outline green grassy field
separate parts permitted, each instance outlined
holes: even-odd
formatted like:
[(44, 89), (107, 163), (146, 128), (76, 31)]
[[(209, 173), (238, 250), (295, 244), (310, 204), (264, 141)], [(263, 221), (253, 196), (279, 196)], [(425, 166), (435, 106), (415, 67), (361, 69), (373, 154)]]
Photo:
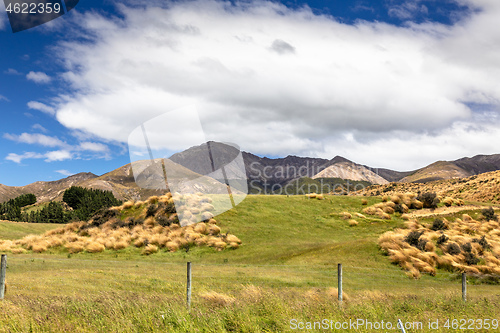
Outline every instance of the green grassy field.
[[(441, 331), (445, 332), (464, 331), (458, 327), (445, 328), (446, 319), (500, 319), (500, 285), (469, 285), (467, 304), (461, 300), (461, 283), (456, 275), (441, 271), (434, 277), (424, 275), (420, 280), (409, 279), (399, 267), (391, 264), (378, 248), (377, 239), (380, 234), (404, 225), (401, 219), (383, 220), (376, 218), (357, 219), (359, 224), (351, 228), (340, 216), (342, 211), (357, 212), (362, 211), (361, 198), (344, 196), (328, 197), (323, 201), (297, 196), (249, 196), (236, 208), (217, 217), (222, 230), (237, 235), (244, 243), (239, 249), (218, 252), (211, 248), (195, 248), (174, 253), (162, 252), (142, 257), (139, 249), (132, 248), (116, 251), (107, 250), (99, 254), (82, 253), (70, 255), (63, 250), (52, 250), (43, 254), (8, 255), (8, 290), (5, 299), (0, 302), (0, 332), (59, 332), (69, 330), (77, 332), (265, 332), (332, 331), (336, 329), (299, 330), (299, 323), (315, 322), (325, 319), (330, 323), (363, 320), (374, 323), (383, 320), (395, 324), (398, 318), (414, 326), (409, 332)], [(0, 239), (15, 239), (29, 233), (41, 233), (58, 225), (19, 224), (2, 222), (0, 226)], [(343, 287), (348, 299), (340, 306), (330, 288), (337, 286), (337, 263), (343, 263)], [(186, 310), (186, 261), (193, 262), (193, 297), (191, 311)], [(346, 332), (382, 331), (368, 326), (351, 327)], [(440, 330), (429, 330), (428, 321), (439, 321)], [(378, 202), (380, 198), (370, 197), (368, 205)], [(223, 295), (208, 297), (207, 293), (212, 291)], [(416, 326), (418, 321), (422, 323), (422, 329)]]

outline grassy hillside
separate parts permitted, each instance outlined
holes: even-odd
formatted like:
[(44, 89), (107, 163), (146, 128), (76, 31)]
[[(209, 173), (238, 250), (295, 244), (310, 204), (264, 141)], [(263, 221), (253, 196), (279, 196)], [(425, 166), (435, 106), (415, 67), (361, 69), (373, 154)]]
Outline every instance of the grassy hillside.
[[(302, 196), (249, 196), (236, 208), (216, 217), (223, 233), (230, 232), (244, 241), (239, 249), (219, 251), (205, 247), (171, 253), (164, 250), (149, 256), (142, 256), (140, 250), (132, 247), (117, 251), (109, 250), (96, 254), (86, 253), (70, 254), (62, 250), (36, 254), (9, 255), (8, 283), (9, 287), (6, 299), (0, 303), (0, 327), (7, 331), (31, 331), (128, 332), (292, 332), (290, 320), (306, 321), (358, 319), (395, 322), (399, 318), (408, 323), (420, 321), (427, 325), (429, 320), (441, 320), (441, 328), (446, 319), (477, 318), (498, 318), (498, 286), (476, 285), (469, 287), (469, 302), (465, 305), (460, 298), (460, 282), (455, 275), (440, 271), (435, 277), (425, 275), (419, 280), (409, 279), (402, 270), (381, 253), (376, 241), (381, 234), (405, 225), (398, 216), (386, 221), (376, 217), (356, 218), (359, 224), (351, 227), (342, 217), (342, 211), (362, 212), (362, 197), (327, 196), (325, 200), (308, 199)], [(185, 309), (185, 264), (188, 260), (193, 262), (193, 302), (191, 313)], [(335, 292), (337, 265), (340, 261), (344, 266), (344, 290), (349, 298), (341, 308), (337, 304)], [(27, 232), (19, 223), (9, 227), (20, 235)], [(380, 202), (380, 197), (368, 197), (368, 206)], [(359, 328), (351, 331), (366, 332), (370, 329)], [(1, 239), (9, 233), (0, 233)]]

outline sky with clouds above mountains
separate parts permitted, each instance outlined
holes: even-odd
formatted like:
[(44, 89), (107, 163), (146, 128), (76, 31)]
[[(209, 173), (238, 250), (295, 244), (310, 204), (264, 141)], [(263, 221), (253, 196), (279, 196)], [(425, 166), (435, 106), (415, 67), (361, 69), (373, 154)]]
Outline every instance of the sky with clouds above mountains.
[[(4, 7), (0, 4), (0, 109), (3, 120), (0, 136), (0, 184), (23, 185), (39, 180), (54, 180), (79, 172), (105, 173), (130, 162), (127, 142), (130, 132), (153, 117), (190, 105), (196, 105), (205, 131), (224, 141), (236, 143), (242, 150), (269, 157), (302, 156), (329, 158), (340, 155), (359, 163), (403, 171), (416, 169), (438, 160), (452, 160), (466, 156), (498, 153), (500, 88), (500, 30), (495, 27), (500, 18), (500, 1), (492, 0), (262, 1), (81, 1), (74, 10), (50, 23), (13, 34)], [(163, 134), (168, 141), (171, 124), (166, 124)]]

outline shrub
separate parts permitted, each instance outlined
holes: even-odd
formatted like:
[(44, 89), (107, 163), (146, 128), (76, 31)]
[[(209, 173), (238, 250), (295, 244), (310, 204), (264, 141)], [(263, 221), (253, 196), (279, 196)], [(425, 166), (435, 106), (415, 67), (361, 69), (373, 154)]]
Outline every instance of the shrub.
[(411, 245), (412, 246), (417, 247), (419, 243), (419, 240), (420, 236), (425, 232), (423, 231), (412, 231), (405, 237), (404, 241)]
[(154, 216), (158, 209), (158, 205), (152, 203), (148, 205), (146, 211), (146, 218), (149, 217)]
[(473, 242), (477, 243), (483, 247), (483, 249), (490, 249), (491, 247), (485, 238), (484, 234), (480, 239), (473, 239)]
[(446, 243), (449, 239), (446, 235), (442, 234), (443, 235), (439, 236), (436, 242), (437, 242), (437, 245), (440, 245)]
[(433, 222), (431, 229), (432, 230), (436, 231), (443, 230), (447, 229), (447, 227), (445, 223), (444, 223), (442, 219), (436, 218)]
[(471, 253), (472, 252), (472, 248), (471, 243), (466, 243), (461, 246), (461, 247), (463, 251), (467, 253)]
[(401, 214), (404, 214), (405, 212), (402, 204), (396, 204), (394, 208), (394, 211)]
[(440, 201), (434, 192), (427, 192), (420, 194), (417, 198), (417, 200), (422, 202), (424, 208), (430, 208), (432, 209), (437, 208), (437, 205)]
[(447, 245), (446, 252), (450, 254), (451, 255), (455, 255), (460, 253), (460, 247), (455, 243), (451, 243)]
[(426, 245), (428, 241), (424, 239), (419, 239), (417, 246), (416, 246), (419, 250), (424, 251), (425, 251), (426, 247)]
[(474, 265), (478, 264), (480, 260), (473, 254), (469, 252), (466, 252), (465, 255), (465, 261), (467, 264), (468, 265)]
[(498, 216), (495, 213), (493, 208), (491, 207), (485, 209), (482, 209), (481, 213), (488, 221), (491, 220), (497, 221), (498, 220)]

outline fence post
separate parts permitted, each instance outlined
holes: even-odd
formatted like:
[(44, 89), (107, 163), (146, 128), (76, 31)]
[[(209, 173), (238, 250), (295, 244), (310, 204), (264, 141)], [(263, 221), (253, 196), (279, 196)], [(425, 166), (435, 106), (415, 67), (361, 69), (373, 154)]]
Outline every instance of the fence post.
[(191, 302), (191, 262), (187, 262), (187, 307), (188, 311), (190, 310)]
[(466, 272), (462, 273), (462, 296), (464, 303), (466, 300), (466, 273), (464, 273)]
[(6, 276), (7, 260), (7, 256), (6, 254), (2, 254), (1, 256), (0, 269), (0, 299), (3, 299), (5, 294), (5, 282)]
[(401, 320), (402, 319), (398, 319), (398, 327), (401, 329), (402, 333), (406, 333), (405, 328), (404, 330), (404, 326)]
[(338, 299), (341, 303), (342, 301), (342, 269), (342, 265), (340, 262), (338, 265)]

